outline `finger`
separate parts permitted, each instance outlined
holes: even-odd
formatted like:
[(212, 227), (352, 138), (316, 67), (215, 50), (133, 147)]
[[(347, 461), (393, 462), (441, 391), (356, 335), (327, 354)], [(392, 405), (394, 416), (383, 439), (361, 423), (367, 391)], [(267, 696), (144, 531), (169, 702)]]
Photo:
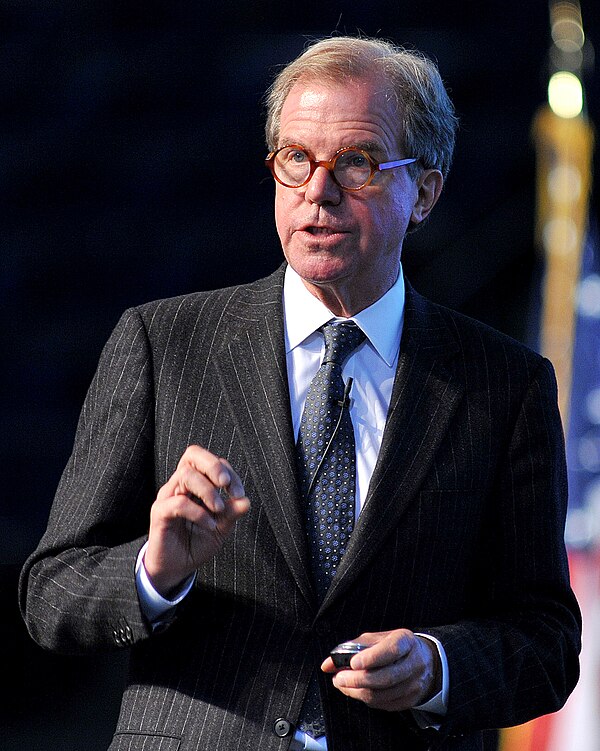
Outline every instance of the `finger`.
[[(359, 643), (362, 645), (373, 645), (387, 636), (391, 632), (378, 632), (374, 633), (364, 633), (359, 637), (351, 639), (350, 641)], [(337, 667), (329, 655), (322, 663), (320, 667), (323, 672), (330, 673), (334, 673), (340, 670), (349, 668), (341, 668)]]
[(167, 481), (164, 485), (162, 485), (157, 494), (157, 500), (162, 500), (176, 495), (178, 491), (177, 492), (179, 477), (176, 471)]
[(338, 669), (334, 664), (332, 658), (328, 656), (323, 662), (320, 667), (323, 672), (328, 673), (334, 673), (338, 671)]
[(407, 702), (407, 706), (413, 706), (418, 704), (423, 695), (424, 686), (422, 673), (417, 665), (398, 664), (373, 671), (342, 670), (333, 677), (333, 685), (344, 694), (361, 700), (372, 706), (380, 706), (390, 701), (401, 700)]
[(221, 514), (215, 515), (215, 520), (220, 531), (225, 534), (229, 533), (235, 524), (241, 517), (247, 513), (251, 505), (248, 497), (232, 498), (225, 503), (225, 511)]
[(356, 689), (341, 687), (339, 689), (345, 696), (362, 702), (374, 709), (380, 709), (388, 711), (403, 711), (418, 706), (421, 700), (421, 695), (417, 685), (396, 686), (389, 689), (382, 690), (364, 689)]
[(220, 458), (220, 461), (228, 472), (230, 477), (229, 485), (224, 486), (229, 496), (233, 498), (241, 498), (245, 496), (245, 492), (243, 484), (239, 476), (228, 461), (224, 458)]
[(169, 526), (171, 521), (175, 519), (180, 519), (190, 523), (198, 529), (216, 530), (217, 522), (215, 515), (203, 505), (192, 499), (186, 494), (181, 493), (160, 499), (158, 497), (151, 509), (151, 528), (157, 524), (162, 527)]
[(383, 703), (391, 701), (395, 701), (406, 697), (410, 692), (411, 684), (399, 684), (382, 689), (378, 689), (363, 687), (354, 687), (342, 685), (338, 685), (334, 676), (333, 682), (336, 687), (343, 693), (351, 698), (355, 698), (370, 704), (377, 703)]
[[(170, 520), (178, 518), (191, 523), (196, 526), (197, 530), (217, 531), (222, 535), (227, 535), (240, 517), (247, 513), (250, 507), (250, 500), (246, 497), (226, 501), (220, 513), (203, 501), (195, 494), (203, 494), (206, 499), (210, 493), (218, 495), (218, 491), (212, 487), (203, 476), (196, 478), (198, 484), (187, 483), (196, 491), (191, 498), (189, 489), (185, 489), (186, 483), (182, 474), (185, 470), (178, 470), (179, 474), (178, 484), (183, 486), (185, 492), (175, 492), (171, 495), (165, 494), (166, 486), (161, 489), (151, 511), (152, 524), (169, 525)], [(208, 491), (201, 490), (197, 485), (207, 483)]]
[(189, 446), (180, 461), (179, 467), (191, 466), (210, 480), (214, 486), (227, 491), (228, 497), (240, 498), (245, 496), (244, 486), (239, 476), (228, 461), (224, 458), (217, 456), (200, 446)]
[[(186, 461), (180, 460), (180, 461), (177, 469), (160, 489), (157, 494), (157, 500), (160, 500), (182, 494), (186, 494), (194, 496), (203, 501), (215, 502), (218, 495), (218, 488), (202, 473), (193, 467), (193, 465)], [(220, 510), (222, 510), (222, 500), (220, 500), (221, 506)]]
[[(355, 670), (370, 670), (391, 665), (408, 656), (416, 646), (416, 638), (412, 632), (405, 629), (400, 629), (395, 631), (388, 632), (379, 640), (366, 649), (356, 654), (351, 661), (351, 667)], [(369, 633), (359, 637), (358, 641), (374, 636)], [(367, 640), (360, 643), (369, 643)]]
[(196, 445), (192, 445), (187, 448), (182, 457), (178, 466), (181, 467), (189, 465), (205, 476), (212, 482), (215, 487), (228, 487), (234, 479), (233, 474), (241, 486), (241, 482), (227, 461), (215, 455), (203, 447)]
[(219, 514), (225, 510), (225, 501), (211, 479), (191, 465), (185, 465), (177, 470), (178, 480), (176, 488), (176, 493), (190, 495), (198, 503), (205, 506), (211, 513)]
[(357, 670), (353, 669), (342, 671), (334, 677), (334, 682), (337, 687), (380, 690), (403, 684), (412, 680), (416, 675), (420, 674), (419, 669), (414, 660), (403, 660), (385, 667), (371, 670)]

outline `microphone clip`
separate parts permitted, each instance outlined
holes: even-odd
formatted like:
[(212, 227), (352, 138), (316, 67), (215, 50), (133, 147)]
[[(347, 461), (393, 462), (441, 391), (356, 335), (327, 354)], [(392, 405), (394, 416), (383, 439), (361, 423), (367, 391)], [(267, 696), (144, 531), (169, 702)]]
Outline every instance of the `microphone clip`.
[(341, 400), (337, 400), (337, 405), (341, 407), (342, 409), (349, 408), (351, 403), (350, 394), (351, 389), (353, 381), (353, 378), (349, 377), (347, 382), (345, 385), (344, 392), (343, 396)]

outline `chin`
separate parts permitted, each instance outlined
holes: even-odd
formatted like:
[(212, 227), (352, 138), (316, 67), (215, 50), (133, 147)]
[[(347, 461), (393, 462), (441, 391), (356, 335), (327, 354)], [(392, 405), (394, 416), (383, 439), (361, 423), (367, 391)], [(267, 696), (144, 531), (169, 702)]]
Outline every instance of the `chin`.
[(325, 285), (333, 283), (349, 276), (349, 269), (342, 259), (335, 257), (323, 257), (316, 254), (311, 257), (305, 257), (301, 259), (296, 258), (288, 259), (288, 261), (292, 267), (304, 281), (318, 285)]

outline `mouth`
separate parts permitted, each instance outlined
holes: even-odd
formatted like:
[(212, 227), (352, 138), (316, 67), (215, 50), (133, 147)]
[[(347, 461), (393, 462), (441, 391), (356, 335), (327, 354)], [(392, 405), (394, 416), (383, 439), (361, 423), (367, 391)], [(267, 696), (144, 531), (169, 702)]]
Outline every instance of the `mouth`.
[(307, 225), (308, 226), (301, 227), (299, 231), (305, 232), (313, 236), (322, 238), (337, 235), (345, 234), (345, 232), (339, 229), (332, 227), (327, 226)]

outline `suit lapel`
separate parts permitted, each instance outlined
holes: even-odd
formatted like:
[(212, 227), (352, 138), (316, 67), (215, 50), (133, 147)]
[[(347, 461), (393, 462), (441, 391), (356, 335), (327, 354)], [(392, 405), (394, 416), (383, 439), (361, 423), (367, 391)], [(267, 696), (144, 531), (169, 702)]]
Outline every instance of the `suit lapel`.
[[(311, 607), (315, 603), (296, 479), (296, 462), (290, 412), (284, 340), (282, 301), (283, 268), (272, 276), (242, 289), (224, 313), (223, 344), (214, 358), (226, 397), (248, 459), (248, 466), (275, 537), (302, 594)], [(462, 396), (462, 381), (454, 370), (453, 357), (459, 347), (440, 310), (408, 287), (401, 350), (381, 448), (364, 507), (334, 581), (322, 604), (323, 609), (343, 593), (351, 583), (369, 564), (383, 539), (398, 523), (419, 489)]]
[(315, 599), (310, 582), (308, 556), (305, 543), (305, 534), (300, 512), (301, 505), (296, 480), (296, 464), (287, 377), (282, 304), (283, 269), (262, 282), (243, 289), (243, 293), (226, 312), (231, 322), (225, 323), (223, 345), (215, 357), (216, 364), (226, 397), (248, 459), (249, 470), (278, 543), (299, 588), (307, 602), (314, 604)]
[(368, 566), (385, 535), (398, 524), (407, 507), (414, 499), (449, 425), (463, 392), (462, 382), (454, 371), (452, 359), (458, 348), (457, 343), (438, 309), (408, 287), (403, 332), (397, 371), (381, 448), (364, 507), (334, 581), (323, 603), (324, 607), (346, 590), (355, 577)]

